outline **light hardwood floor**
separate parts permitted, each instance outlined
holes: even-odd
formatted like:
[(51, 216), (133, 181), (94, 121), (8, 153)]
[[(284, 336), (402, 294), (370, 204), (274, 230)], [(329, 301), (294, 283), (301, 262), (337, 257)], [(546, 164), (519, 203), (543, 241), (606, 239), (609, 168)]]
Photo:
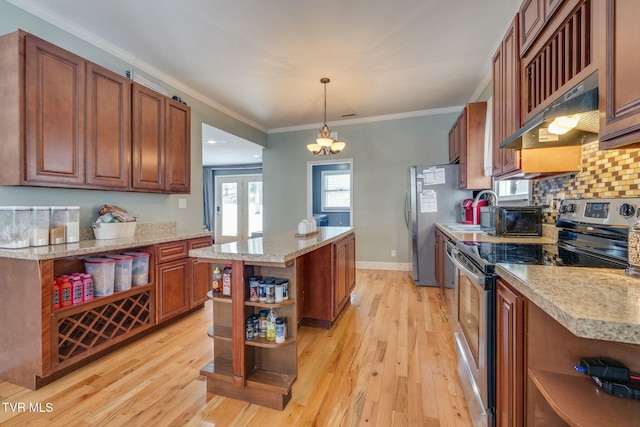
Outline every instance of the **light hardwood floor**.
[[(352, 300), (331, 330), (302, 327), (298, 335), (298, 378), (293, 387), (292, 398), (284, 411), (277, 411), (206, 393), (206, 382), (198, 371), (212, 358), (212, 344), (206, 333), (211, 320), (211, 302), (204, 308), (36, 391), (32, 391), (0, 381), (0, 425), (59, 426), (91, 425), (110, 426), (269, 426), (470, 426), (471, 422), (458, 379), (452, 341), (441, 296), (436, 288), (415, 288), (406, 272), (357, 270), (357, 283)], [(44, 412), (30, 412), (29, 407), (38, 404)], [(20, 404), (24, 404), (25, 411), (20, 411)]]

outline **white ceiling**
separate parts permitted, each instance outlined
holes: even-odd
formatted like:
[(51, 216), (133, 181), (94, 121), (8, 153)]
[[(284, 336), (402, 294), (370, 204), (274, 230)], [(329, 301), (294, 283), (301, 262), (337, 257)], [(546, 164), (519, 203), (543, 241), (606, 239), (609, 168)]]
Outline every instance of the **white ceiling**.
[(327, 86), (327, 120), (330, 124), (350, 114), (356, 119), (412, 113), (464, 105), (487, 81), (492, 56), (522, 0), (254, 0), (215, 1), (211, 0), (7, 0), (131, 63), (133, 68), (147, 73), (265, 132), (285, 131), (289, 129), (321, 125), (323, 118), (323, 88), (319, 78), (328, 77), (332, 80)]

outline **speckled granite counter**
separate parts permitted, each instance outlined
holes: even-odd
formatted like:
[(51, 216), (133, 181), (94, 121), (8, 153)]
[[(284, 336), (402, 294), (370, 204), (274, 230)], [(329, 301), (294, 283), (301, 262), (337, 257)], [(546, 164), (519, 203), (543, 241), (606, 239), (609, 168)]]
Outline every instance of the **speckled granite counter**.
[(445, 224), (436, 224), (436, 227), (444, 233), (450, 238), (456, 240), (482, 242), (494, 242), (507, 243), (511, 242), (524, 243), (555, 243), (557, 240), (557, 233), (555, 230), (555, 226), (543, 226), (543, 232), (541, 237), (496, 237), (483, 232), (475, 231), (458, 231), (465, 227), (460, 224)]
[(291, 231), (235, 242), (216, 245), (210, 247), (191, 250), (189, 256), (205, 259), (230, 260), (241, 260), (251, 264), (251, 262), (283, 264), (325, 245), (338, 240), (356, 229), (350, 227), (317, 227), (320, 233), (312, 237), (302, 238), (295, 237), (295, 231)]
[(177, 231), (175, 223), (158, 223), (154, 224), (138, 224), (134, 237), (100, 240), (92, 240), (93, 234), (90, 228), (81, 233), (81, 240), (77, 243), (53, 245), (20, 249), (0, 249), (0, 257), (17, 259), (38, 260), (54, 259), (91, 254), (99, 252), (116, 251), (137, 247), (201, 237), (212, 236), (212, 232), (204, 231)]
[(497, 264), (496, 272), (516, 289), (575, 335), (579, 337), (629, 343), (640, 344), (640, 280), (625, 275), (624, 270), (510, 264)]

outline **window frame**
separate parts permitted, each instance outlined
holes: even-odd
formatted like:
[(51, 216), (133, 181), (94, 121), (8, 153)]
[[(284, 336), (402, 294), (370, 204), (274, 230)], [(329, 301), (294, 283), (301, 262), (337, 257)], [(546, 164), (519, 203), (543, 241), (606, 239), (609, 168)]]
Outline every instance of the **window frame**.
[[(327, 170), (321, 172), (321, 212), (349, 212), (351, 209), (351, 171), (339, 169), (340, 170)], [(334, 176), (336, 175), (344, 175), (348, 177), (349, 189), (347, 190), (327, 190), (325, 185), (326, 181), (325, 176)], [(331, 191), (332, 192), (347, 192), (349, 197), (348, 198), (349, 206), (327, 206), (326, 194)]]

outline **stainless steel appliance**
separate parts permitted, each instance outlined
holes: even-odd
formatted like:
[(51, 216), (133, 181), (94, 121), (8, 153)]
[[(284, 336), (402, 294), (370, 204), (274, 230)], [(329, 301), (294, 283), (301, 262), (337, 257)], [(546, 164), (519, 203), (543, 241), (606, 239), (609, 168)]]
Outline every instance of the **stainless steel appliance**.
[(491, 235), (508, 237), (523, 236), (541, 236), (542, 232), (542, 207), (538, 206), (484, 206), (480, 208), (480, 221), (481, 229)]
[(405, 197), (405, 220), (411, 235), (411, 245), (413, 270), (412, 277), (415, 284), (419, 286), (437, 286), (435, 275), (435, 223), (459, 223), (461, 219), (460, 206), (461, 201), (472, 196), (472, 191), (459, 189), (459, 165), (455, 164), (442, 165), (429, 166), (423, 165), (410, 167), (410, 186)]
[(627, 228), (637, 217), (640, 203), (639, 199), (587, 199), (562, 201), (556, 225), (559, 237), (556, 244), (501, 243), (464, 241), (449, 244), (446, 250), (456, 267), (455, 305), (454, 340), (458, 357), (458, 370), (471, 416), (475, 426), (493, 426), (495, 409), (495, 284), (497, 277), (494, 266), (498, 263), (517, 264), (533, 264), (562, 266), (623, 269), (627, 267)]

